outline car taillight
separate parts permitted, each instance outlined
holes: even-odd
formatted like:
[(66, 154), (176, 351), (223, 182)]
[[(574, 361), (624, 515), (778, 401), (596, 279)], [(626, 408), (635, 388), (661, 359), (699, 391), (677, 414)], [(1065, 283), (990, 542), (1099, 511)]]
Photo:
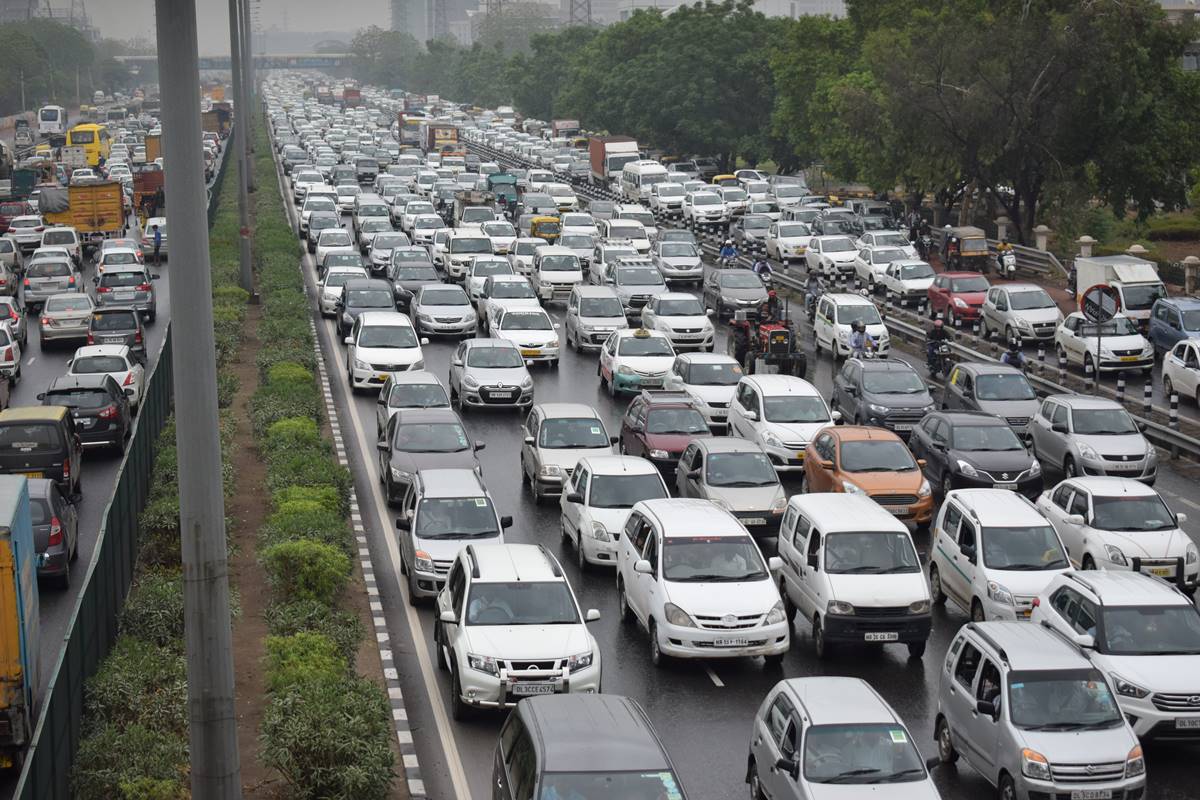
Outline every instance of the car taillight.
[(71, 467), (69, 458), (64, 460), (63, 465), (63, 474), (64, 480), (69, 479), (70, 475), (70, 469)]
[(134, 337), (135, 343), (141, 343), (143, 340), (143, 336), (141, 331), (136, 331)]
[(23, 283), (25, 287), (29, 287), (30, 285), (30, 281), (27, 277), (26, 279), (24, 279)]
[(129, 386), (133, 385), (133, 377), (132, 372), (128, 372), (122, 384), (124, 386)]
[(137, 286), (138, 291), (151, 291), (151, 283), (143, 283)]
[(109, 405), (98, 413), (98, 417), (104, 419), (115, 419), (118, 415), (118, 410), (116, 405)]
[(95, 344), (94, 337), (94, 336), (90, 331), (87, 336), (87, 342), (90, 346), (91, 345)]
[(4, 349), (2, 357), (4, 361), (8, 361), (13, 359), (13, 350), (12, 346), (9, 346)]
[(45, 316), (41, 318), (41, 324), (44, 325), (49, 325), (51, 322), (50, 318)]
[(52, 516), (50, 523), (50, 530), (48, 543), (50, 546), (61, 545), (63, 540), (62, 533), (62, 528), (60, 520), (56, 516)]
[(9, 318), (15, 321), (19, 321), (19, 316), (15, 310), (10, 307), (9, 312)]
[(111, 291), (110, 287), (97, 286), (95, 291), (98, 293), (107, 293)]
[(74, 276), (70, 276), (72, 277), (69, 277), (68, 284), (73, 286), (76, 282), (76, 278)]

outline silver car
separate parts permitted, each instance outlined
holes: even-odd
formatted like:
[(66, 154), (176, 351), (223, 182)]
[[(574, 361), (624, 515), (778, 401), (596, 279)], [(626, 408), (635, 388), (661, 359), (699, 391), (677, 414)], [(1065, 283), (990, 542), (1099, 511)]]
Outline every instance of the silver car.
[(153, 323), (156, 318), (156, 293), (152, 282), (160, 276), (156, 273), (152, 275), (144, 265), (120, 265), (108, 267), (103, 274), (97, 276), (96, 291), (97, 306), (111, 306), (132, 307), (144, 315), (148, 323)]
[(84, 293), (66, 293), (52, 296), (46, 299), (40, 314), (39, 342), (42, 346), (51, 341), (86, 339), (88, 335), (89, 322), (95, 306), (91, 297)]
[(428, 284), (420, 287), (410, 303), (411, 316), (420, 336), (442, 335), (474, 336), (477, 328), (478, 317), (465, 290), (460, 285)]
[(1031, 424), (1034, 454), (1044, 464), (1059, 467), (1067, 478), (1088, 475), (1105, 475), (1135, 479), (1152, 486), (1157, 478), (1157, 450), (1145, 438), (1136, 422), (1122, 406), (1113, 400), (1088, 396), (1060, 394), (1046, 397)]
[(700, 249), (694, 244), (689, 242), (665, 241), (659, 239), (652, 247), (650, 259), (668, 282), (694, 282), (698, 287), (703, 279), (703, 267)]
[(633, 318), (639, 317), (643, 308), (647, 305), (653, 296), (669, 292), (661, 272), (650, 263), (640, 258), (619, 261), (608, 273), (611, 278), (611, 286), (618, 296), (627, 315)]
[(342, 296), (343, 288), (347, 281), (355, 279), (364, 279), (369, 277), (365, 269), (357, 267), (331, 267), (325, 273), (319, 285), (318, 292), (318, 301), (322, 316), (331, 317), (335, 315), (338, 302)]
[(470, 339), (461, 342), (451, 359), (449, 386), (451, 401), (464, 411), (472, 407), (528, 408), (532, 403), (534, 390), (533, 380), (516, 345), (508, 340), (496, 339)]
[(721, 437), (695, 439), (685, 448), (676, 468), (676, 496), (706, 499), (733, 514), (752, 535), (772, 537), (777, 535), (781, 518), (787, 503), (787, 497), (770, 459), (758, 444), (739, 438)]
[(30, 264), (26, 270), (23, 297), (26, 308), (39, 307), (51, 296), (58, 294), (83, 291), (82, 279), (70, 259), (56, 258), (38, 261)]
[(544, 497), (559, 495), (579, 460), (586, 457), (612, 455), (616, 437), (610, 437), (601, 418), (593, 407), (579, 403), (543, 403), (532, 407), (523, 427), (523, 442), (520, 459), (523, 480), (528, 484), (535, 504)]
[(381, 436), (390, 418), (403, 409), (450, 408), (449, 397), (444, 386), (432, 373), (425, 370), (409, 371), (392, 373), (384, 383), (376, 403), (377, 439)]

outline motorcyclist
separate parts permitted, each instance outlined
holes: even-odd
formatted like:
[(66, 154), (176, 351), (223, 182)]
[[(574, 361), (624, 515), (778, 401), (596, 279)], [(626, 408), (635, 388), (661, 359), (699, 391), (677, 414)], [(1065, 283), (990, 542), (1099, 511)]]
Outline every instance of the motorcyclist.
[(1000, 356), (1000, 362), (1015, 367), (1019, 369), (1023, 369), (1025, 362), (1025, 358), (1021, 350), (1021, 341), (1018, 337), (1013, 337), (1008, 340), (1008, 349)]
[(752, 269), (759, 278), (765, 281), (769, 280), (773, 272), (772, 268), (765, 258), (760, 256), (754, 263)]
[(932, 365), (934, 361), (936, 351), (941, 344), (951, 341), (953, 337), (951, 332), (942, 319), (936, 319), (927, 335), (926, 347), (927, 365)]
[(850, 335), (849, 343), (853, 356), (860, 357), (870, 350), (874, 350), (876, 346), (876, 342), (869, 332), (866, 331), (865, 324), (860, 320), (852, 322), (852, 331)]
[(728, 266), (734, 262), (738, 256), (738, 252), (731, 239), (726, 239), (719, 253), (720, 260), (723, 266)]

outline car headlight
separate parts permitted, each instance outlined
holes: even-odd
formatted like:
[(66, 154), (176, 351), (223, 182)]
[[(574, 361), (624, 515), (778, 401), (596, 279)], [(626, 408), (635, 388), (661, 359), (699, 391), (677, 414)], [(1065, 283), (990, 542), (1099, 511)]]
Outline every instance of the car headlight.
[(463, 385), (468, 388), (474, 389), (479, 387), (479, 382), (474, 378), (470, 376), (465, 376), (463, 379)]
[(1121, 566), (1128, 566), (1128, 560), (1121, 549), (1113, 545), (1105, 544), (1105, 550), (1110, 561), (1115, 564)]
[(678, 627), (697, 627), (689, 615), (676, 605), (668, 602), (664, 606), (664, 616), (667, 622)]
[(977, 478), (979, 475), (978, 471), (970, 464), (960, 459), (960, 460), (955, 461), (961, 473), (966, 477)]
[(847, 616), (856, 614), (853, 604), (842, 601), (830, 600), (827, 605), (827, 614), (838, 616)]
[(368, 370), (372, 367), (369, 363), (358, 359), (354, 359), (353, 364), (354, 368), (360, 370)]
[(931, 487), (928, 480), (923, 480), (918, 492), (919, 497), (925, 497), (930, 495), (931, 491)]
[(787, 496), (781, 493), (774, 501), (770, 509), (772, 514), (779, 514), (783, 513), (787, 505)]
[(1198, 554), (1196, 546), (1193, 544), (1188, 544), (1185, 555), (1185, 563), (1190, 564), (1196, 563), (1200, 558), (1200, 554)]
[(1125, 774), (1127, 778), (1131, 777), (1142, 776), (1145, 772), (1145, 765), (1142, 747), (1137, 744), (1129, 753), (1126, 760), (1126, 765)]
[(931, 607), (931, 602), (927, 599), (915, 601), (908, 606), (908, 613), (914, 615), (928, 613)]
[(559, 346), (559, 340), (557, 338), (547, 341), (545, 347), (547, 349), (557, 349)]
[(653, 459), (666, 459), (670, 458), (670, 454), (668, 451), (660, 449), (650, 449), (648, 452), (649, 457)]
[(778, 624), (784, 621), (785, 617), (784, 613), (784, 609), (782, 601), (778, 601), (768, 612), (764, 620), (764, 624), (769, 625)]
[(889, 408), (885, 406), (869, 403), (868, 407), (870, 411), (876, 414), (884, 415), (888, 412)]
[(843, 343), (848, 342), (849, 338), (849, 331), (845, 330), (839, 330), (839, 338)]
[(622, 365), (617, 368), (617, 373), (624, 375), (629, 375), (633, 374), (633, 370), (629, 367), (625, 365)]
[(521, 387), (525, 389), (533, 387), (534, 383), (531, 375), (526, 375), (522, 380)]
[(473, 669), (494, 676), (498, 676), (498, 665), (496, 659), (492, 657), (474, 654), (468, 654), (468, 665)]
[(601, 541), (607, 542), (612, 540), (612, 537), (602, 523), (598, 522), (592, 522), (592, 538)]
[(1156, 447), (1152, 445), (1147, 445), (1146, 459), (1157, 459), (1157, 451)]
[(1031, 477), (1036, 476), (1041, 474), (1042, 470), (1040, 463), (1037, 459), (1033, 459), (1030, 469), (1030, 473)]
[(1024, 748), (1021, 753), (1022, 757), (1022, 773), (1027, 777), (1039, 780), (1047, 781), (1051, 779), (1051, 772), (1049, 764), (1046, 758), (1040, 753), (1029, 748)]
[(390, 471), (392, 480), (400, 482), (411, 482), (413, 477), (413, 473), (408, 472), (397, 469), (391, 466)]
[(539, 469), (539, 477), (561, 477), (563, 474), (563, 469), (557, 465), (542, 465)]
[(1011, 606), (1015, 605), (1012, 593), (1007, 588), (995, 581), (988, 581), (988, 597), (995, 602)]
[(432, 324), (433, 320), (431, 316), (423, 313), (418, 313), (418, 319), (423, 322)]
[(866, 494), (866, 492), (855, 484), (849, 481), (843, 480), (841, 481), (843, 492), (849, 494)]
[(726, 500), (719, 498), (710, 498), (710, 502), (711, 502), (718, 507), (724, 510), (732, 512), (733, 510), (730, 504)]
[(967, 308), (968, 304), (960, 298), (954, 298), (953, 301), (954, 306), (958, 308)]
[(1088, 444), (1084, 443), (1080, 443), (1078, 447), (1080, 455), (1085, 459), (1098, 460), (1101, 458), (1095, 448)]
[(1017, 318), (1017, 322), (1019, 327), (1026, 330), (1032, 330), (1032, 324), (1027, 320), (1023, 318)]
[(594, 655), (593, 651), (589, 651), (571, 656), (567, 660), (569, 672), (573, 673), (591, 666), (593, 662)]
[(762, 438), (765, 444), (775, 447), (782, 447), (782, 440), (777, 435), (770, 431), (763, 431)]
[(936, 410), (936, 404), (931, 403), (923, 407), (923, 412), (927, 414), (932, 412)]
[(1138, 699), (1146, 697), (1150, 692), (1146, 689), (1136, 684), (1129, 681), (1114, 673), (1111, 675), (1114, 687), (1118, 695)]
[(435, 571), (434, 563), (432, 557), (426, 552), (418, 549), (414, 554), (414, 562), (413, 566), (416, 571), (433, 572)]
[(466, 322), (473, 321), (477, 318), (474, 313), (466, 314), (462, 316), (460, 322)]

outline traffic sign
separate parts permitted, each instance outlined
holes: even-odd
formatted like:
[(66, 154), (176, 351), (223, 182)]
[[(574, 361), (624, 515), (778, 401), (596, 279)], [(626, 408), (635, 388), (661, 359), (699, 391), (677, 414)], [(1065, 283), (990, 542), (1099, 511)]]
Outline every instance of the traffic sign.
[(1084, 291), (1080, 297), (1080, 311), (1088, 321), (1099, 324), (1109, 321), (1120, 311), (1121, 304), (1119, 292), (1112, 286), (1105, 284), (1098, 284)]

